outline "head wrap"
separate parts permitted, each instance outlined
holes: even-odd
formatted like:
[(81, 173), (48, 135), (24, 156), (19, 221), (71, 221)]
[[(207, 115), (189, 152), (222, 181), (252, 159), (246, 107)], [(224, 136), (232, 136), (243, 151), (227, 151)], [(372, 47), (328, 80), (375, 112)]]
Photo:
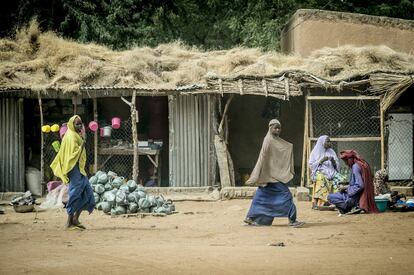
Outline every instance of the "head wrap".
[(280, 124), (279, 120), (273, 119), (269, 122), (269, 129), (264, 139), (258, 159), (249, 179), (247, 180), (246, 184), (260, 186), (268, 184), (266, 183), (277, 182), (288, 183), (293, 178), (294, 174), (293, 149), (293, 145), (279, 137), (274, 137), (271, 133), (270, 125), (271, 126), (275, 124)]
[(73, 115), (69, 120), (67, 124), (68, 129), (63, 137), (61, 146), (55, 158), (50, 166), (55, 176), (59, 177), (64, 183), (68, 183), (69, 179), (67, 175), (79, 161), (79, 167), (80, 173), (86, 176), (85, 166), (86, 162), (86, 152), (84, 146), (84, 140), (76, 130), (74, 124), (75, 118), (81, 118), (77, 115)]
[[(339, 165), (339, 160), (334, 150), (331, 148), (326, 149), (324, 145), (328, 137), (327, 135), (323, 135), (318, 138), (317, 142), (312, 151), (309, 158), (309, 165), (311, 169), (311, 177), (314, 178), (318, 170), (325, 175), (329, 180), (332, 179), (339, 170), (340, 166)], [(320, 164), (321, 159), (325, 157), (325, 156), (333, 158), (336, 163), (336, 170), (335, 168), (330, 160), (324, 162)]]
[(280, 121), (276, 119), (272, 119), (271, 121), (270, 119), (268, 126), (269, 124), (269, 127), (273, 125), (277, 124), (281, 125)]

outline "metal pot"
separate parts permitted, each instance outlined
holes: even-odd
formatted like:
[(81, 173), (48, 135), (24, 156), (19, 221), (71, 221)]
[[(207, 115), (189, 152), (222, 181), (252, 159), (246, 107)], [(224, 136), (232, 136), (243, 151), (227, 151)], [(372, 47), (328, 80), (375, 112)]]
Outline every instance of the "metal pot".
[(101, 129), (101, 136), (104, 137), (109, 137), (111, 136), (111, 132), (112, 130), (111, 126), (106, 126), (102, 128)]

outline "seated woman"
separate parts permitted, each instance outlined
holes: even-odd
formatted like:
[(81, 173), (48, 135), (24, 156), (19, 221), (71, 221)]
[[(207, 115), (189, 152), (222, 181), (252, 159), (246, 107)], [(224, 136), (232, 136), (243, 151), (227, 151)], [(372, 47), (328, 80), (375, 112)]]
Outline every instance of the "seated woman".
[(345, 177), (339, 173), (339, 161), (335, 151), (331, 147), (331, 143), (329, 138), (326, 134), (318, 138), (317, 142), (310, 155), (309, 164), (311, 171), (311, 178), (313, 183), (312, 204), (313, 209), (317, 209), (319, 206), (328, 205), (328, 194), (338, 191), (339, 183), (345, 181)]
[(362, 211), (369, 213), (377, 213), (379, 212), (376, 206), (374, 198), (374, 189), (371, 171), (367, 162), (361, 158), (357, 152), (353, 150), (345, 150), (340, 153), (341, 159), (350, 167), (352, 171), (349, 183), (349, 186), (343, 186), (339, 188), (339, 192), (328, 195), (328, 201), (336, 206), (341, 213), (358, 213)]

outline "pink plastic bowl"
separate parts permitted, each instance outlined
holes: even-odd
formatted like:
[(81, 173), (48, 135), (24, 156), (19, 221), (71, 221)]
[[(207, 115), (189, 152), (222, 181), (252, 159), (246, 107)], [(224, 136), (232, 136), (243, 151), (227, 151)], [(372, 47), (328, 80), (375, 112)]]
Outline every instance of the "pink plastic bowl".
[(95, 132), (98, 128), (98, 123), (95, 121), (91, 121), (88, 126), (89, 126), (89, 128), (90, 130)]

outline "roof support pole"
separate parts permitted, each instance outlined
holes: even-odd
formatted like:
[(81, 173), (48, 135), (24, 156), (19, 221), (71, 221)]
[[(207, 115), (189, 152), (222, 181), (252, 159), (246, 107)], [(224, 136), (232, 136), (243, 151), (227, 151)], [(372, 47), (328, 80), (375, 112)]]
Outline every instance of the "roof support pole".
[[(98, 169), (98, 131), (95, 131), (94, 134), (94, 173), (96, 173)], [(94, 121), (98, 121), (97, 101), (97, 100), (96, 96), (94, 99), (93, 97), (93, 107)]]
[(138, 182), (139, 168), (139, 162), (138, 141), (137, 125), (138, 121), (138, 113), (135, 106), (136, 100), (136, 90), (134, 90), (133, 93), (131, 103), (131, 117), (132, 125), (133, 145), (134, 150), (133, 155), (133, 179), (136, 183), (140, 183)]
[[(42, 196), (45, 192), (44, 177), (44, 135), (42, 130), (41, 133), (41, 154), (40, 159), (41, 157), (40, 166), (40, 174), (41, 180), (40, 178), (42, 190)], [(38, 96), (38, 100), (40, 116), (40, 127), (41, 129), (44, 123), (43, 113), (42, 106), (42, 99), (39, 91)]]
[(308, 111), (309, 105), (307, 97), (305, 97), (305, 110), (304, 129), (303, 148), (302, 161), (301, 180), (301, 187), (304, 187), (305, 185), (305, 173), (307, 169), (307, 161), (306, 161), (308, 157), (307, 154), (308, 134)]

